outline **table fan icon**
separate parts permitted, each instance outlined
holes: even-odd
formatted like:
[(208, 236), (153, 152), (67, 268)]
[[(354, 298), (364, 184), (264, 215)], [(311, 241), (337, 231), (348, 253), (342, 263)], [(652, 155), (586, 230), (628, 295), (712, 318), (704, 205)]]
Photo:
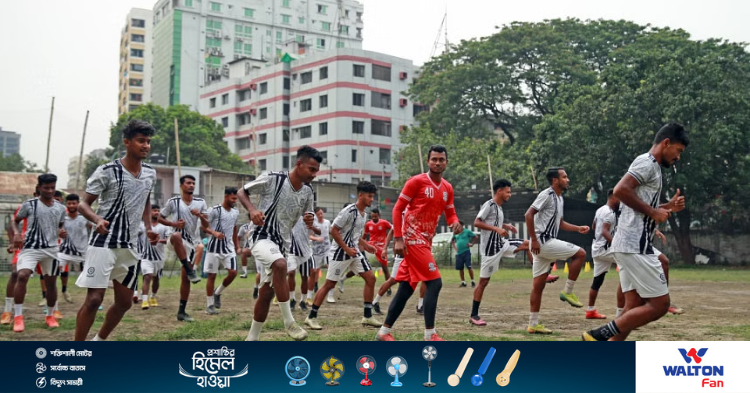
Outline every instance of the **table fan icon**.
[(305, 379), (309, 376), (310, 372), (310, 366), (308, 361), (304, 357), (298, 356), (294, 356), (287, 361), (285, 368), (286, 374), (291, 380), (289, 385), (296, 386), (301, 386), (306, 384)]
[(399, 381), (399, 376), (403, 376), (407, 370), (407, 363), (405, 359), (399, 356), (395, 356), (390, 358), (386, 366), (386, 369), (389, 375), (390, 375), (396, 378), (391, 384), (391, 386), (398, 387), (404, 386)]
[(428, 382), (423, 383), (423, 386), (428, 387), (433, 387), (437, 385), (431, 381), (431, 361), (437, 357), (437, 351), (435, 347), (431, 346), (427, 346), (423, 348), (422, 355), (424, 359), (428, 361)]
[(342, 362), (338, 359), (333, 356), (328, 357), (330, 358), (325, 359), (321, 366), (320, 371), (322, 376), (327, 380), (326, 385), (331, 386), (335, 386), (339, 385), (338, 379), (340, 379), (344, 374), (344, 366)]
[(362, 355), (357, 361), (357, 368), (360, 373), (365, 375), (365, 378), (359, 383), (363, 386), (371, 386), (372, 382), (368, 376), (374, 372), (376, 368), (376, 363), (373, 357), (366, 355)]

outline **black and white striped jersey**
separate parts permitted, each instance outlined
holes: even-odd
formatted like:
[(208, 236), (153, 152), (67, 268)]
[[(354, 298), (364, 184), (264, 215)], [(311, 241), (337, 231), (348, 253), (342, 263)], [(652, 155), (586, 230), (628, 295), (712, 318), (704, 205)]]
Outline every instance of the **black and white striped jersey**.
[(141, 171), (136, 177), (122, 166), (119, 159), (112, 162), (99, 166), (87, 181), (86, 193), (99, 196), (97, 214), (109, 223), (109, 233), (101, 235), (94, 230), (88, 245), (105, 248), (136, 248), (137, 236), (139, 225), (142, 221), (143, 213), (156, 179), (156, 172), (150, 165), (142, 164)]
[[(637, 212), (622, 202), (621, 207), (621, 214), (618, 220), (617, 231), (614, 236), (612, 247), (613, 252), (653, 255), (656, 253), (652, 244), (656, 223), (652, 218), (644, 214)], [(646, 153), (637, 157), (629, 168), (627, 174), (634, 177), (639, 183), (635, 190), (638, 198), (653, 208), (658, 208), (662, 185), (662, 174), (660, 165), (650, 153)]]
[[(139, 227), (138, 238), (138, 248), (137, 250), (140, 255), (142, 260), (152, 261), (155, 262), (163, 260), (163, 248), (161, 252), (157, 247), (157, 245), (152, 245), (149, 239), (146, 235), (145, 223), (141, 222)], [(152, 226), (152, 231), (156, 232), (154, 229)]]
[(302, 257), (308, 257), (312, 255), (312, 251), (309, 238), (310, 232), (303, 220), (301, 216), (300, 218), (292, 229), (292, 234), (290, 250), (291, 255)]
[(303, 184), (298, 191), (294, 189), (290, 181), (288, 172), (264, 172), (256, 179), (246, 184), (244, 189), (248, 195), (259, 195), (259, 201), (256, 206), (266, 217), (263, 226), (256, 226), (251, 236), (251, 242), (255, 243), (260, 240), (267, 239), (277, 244), (283, 254), (291, 245), (291, 232), (294, 225), (305, 212), (312, 212), (313, 207), (314, 193), (312, 187), (308, 184)]
[(233, 207), (228, 211), (221, 205), (216, 205), (209, 211), (208, 218), (210, 229), (224, 234), (224, 239), (218, 239), (211, 235), (207, 243), (206, 252), (221, 254), (236, 254), (233, 238), (234, 232), (239, 216), (239, 211)]
[[(484, 256), (493, 256), (500, 252), (504, 245), (504, 240), (496, 231), (481, 229), (480, 235), (480, 253)], [(483, 204), (476, 218), (489, 225), (496, 227), (502, 228), (504, 218), (504, 214), (501, 206), (500, 206), (493, 200), (491, 199)]]
[(200, 226), (200, 218), (191, 214), (191, 210), (198, 210), (203, 215), (208, 214), (207, 204), (203, 198), (193, 197), (189, 205), (180, 197), (174, 197), (169, 199), (160, 212), (161, 216), (172, 222), (176, 222), (182, 219), (185, 221), (185, 227), (181, 229), (174, 228), (175, 231), (181, 232), (183, 241), (184, 240), (191, 244), (198, 244), (201, 240), (196, 235)]
[(255, 226), (252, 222), (248, 222), (250, 223), (246, 223), (239, 227), (238, 232), (238, 239), (240, 243), (242, 248), (251, 248), (252, 244), (250, 240), (250, 237)]
[(321, 231), (321, 235), (314, 235), (314, 236), (323, 238), (323, 241), (313, 241), (312, 244), (313, 251), (313, 255), (318, 256), (328, 256), (331, 249), (330, 236), (330, 232), (331, 224), (329, 220), (325, 219), (320, 223), (316, 216), (314, 222), (314, 226)]
[(38, 198), (33, 198), (23, 202), (16, 216), (18, 218), (27, 218), (27, 229), (23, 244), (23, 249), (38, 249), (57, 248), (58, 244), (58, 230), (66, 215), (66, 209), (63, 204), (53, 199), (52, 205), (48, 206)]
[(538, 196), (531, 206), (539, 212), (534, 217), (534, 222), (535, 232), (540, 243), (544, 244), (548, 239), (557, 238), (563, 217), (563, 197), (556, 194), (554, 190), (550, 187), (540, 192)]
[(59, 251), (64, 254), (74, 256), (83, 256), (88, 245), (89, 233), (89, 225), (91, 224), (82, 214), (78, 213), (75, 218), (71, 218), (69, 214), (65, 214), (63, 227), (67, 233), (67, 237), (62, 240)]
[(365, 225), (367, 220), (365, 213), (358, 210), (356, 204), (352, 204), (341, 210), (337, 217), (334, 219), (333, 226), (338, 227), (343, 240), (348, 247), (358, 250), (358, 255), (354, 257), (347, 255), (344, 250), (339, 246), (337, 242), (332, 242), (332, 248), (333, 260), (342, 261), (354, 258), (360, 257), (361, 253), (359, 249), (358, 243), (364, 232)]
[(596, 210), (595, 216), (594, 241), (593, 239), (591, 251), (593, 257), (597, 257), (606, 253), (611, 247), (609, 243), (603, 235), (603, 227), (605, 223), (610, 223), (610, 228), (609, 232), (612, 237), (616, 234), (617, 220), (617, 215), (606, 203), (605, 205)]

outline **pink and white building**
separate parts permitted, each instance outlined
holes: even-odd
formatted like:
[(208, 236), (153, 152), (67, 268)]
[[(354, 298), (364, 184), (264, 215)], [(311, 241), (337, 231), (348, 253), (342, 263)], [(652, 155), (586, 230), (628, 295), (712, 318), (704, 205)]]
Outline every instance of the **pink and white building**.
[(397, 178), (393, 157), (400, 147), (399, 130), (414, 123), (414, 117), (422, 108), (402, 95), (418, 71), (410, 60), (363, 50), (341, 48), (295, 60), (287, 55), (283, 61), (275, 64), (249, 59), (239, 59), (229, 64), (230, 79), (208, 85), (200, 91), (199, 112), (211, 117), (223, 126), (226, 132), (225, 139), (230, 149), (251, 165), (257, 165), (258, 170), (287, 170), (296, 161), (295, 152), (301, 145), (310, 145), (320, 150), (325, 158), (318, 180), (342, 183), (355, 183), (360, 180), (369, 180), (379, 185)]

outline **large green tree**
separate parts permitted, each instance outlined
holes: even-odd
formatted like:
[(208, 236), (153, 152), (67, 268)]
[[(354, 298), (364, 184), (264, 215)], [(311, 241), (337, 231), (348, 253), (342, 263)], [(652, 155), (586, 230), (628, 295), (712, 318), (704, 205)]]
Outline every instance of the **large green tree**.
[(168, 165), (177, 165), (174, 126), (174, 119), (178, 119), (181, 165), (198, 167), (205, 166), (225, 170), (247, 172), (250, 168), (235, 154), (231, 153), (223, 138), (225, 134), (224, 129), (212, 119), (190, 110), (186, 105), (173, 106), (166, 109), (151, 103), (137, 108), (120, 116), (116, 124), (112, 125), (110, 129), (110, 145), (118, 151), (124, 150), (121, 131), (124, 126), (132, 119), (144, 120), (152, 124), (156, 128), (156, 133), (152, 139), (151, 148), (151, 153), (158, 153), (166, 156), (169, 150)]
[(0, 153), (0, 171), (17, 172), (42, 172), (42, 169), (38, 168), (36, 164), (32, 162), (25, 160), (20, 154), (16, 153), (4, 157)]

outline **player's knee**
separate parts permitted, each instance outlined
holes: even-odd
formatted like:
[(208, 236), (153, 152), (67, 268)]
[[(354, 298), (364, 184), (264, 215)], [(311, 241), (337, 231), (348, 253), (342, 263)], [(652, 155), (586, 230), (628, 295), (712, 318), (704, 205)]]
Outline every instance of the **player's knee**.
[(174, 245), (178, 243), (178, 242), (181, 243), (181, 232), (175, 232), (169, 237), (170, 243)]
[(366, 274), (362, 276), (364, 280), (366, 285), (370, 286), (374, 286), (376, 280), (373, 274)]
[(598, 276), (594, 277), (594, 279), (592, 283), (591, 289), (598, 291), (602, 285), (604, 281), (606, 273), (606, 271)]
[(574, 259), (582, 259), (586, 257), (586, 251), (583, 249), (581, 248), (580, 247), (574, 256)]
[(20, 283), (24, 284), (28, 282), (30, 275), (30, 270), (26, 269), (24, 269), (17, 273), (16, 272), (17, 282)]
[(103, 293), (94, 292), (94, 293), (88, 293), (83, 306), (85, 307), (87, 311), (92, 312), (96, 312), (103, 301)]

